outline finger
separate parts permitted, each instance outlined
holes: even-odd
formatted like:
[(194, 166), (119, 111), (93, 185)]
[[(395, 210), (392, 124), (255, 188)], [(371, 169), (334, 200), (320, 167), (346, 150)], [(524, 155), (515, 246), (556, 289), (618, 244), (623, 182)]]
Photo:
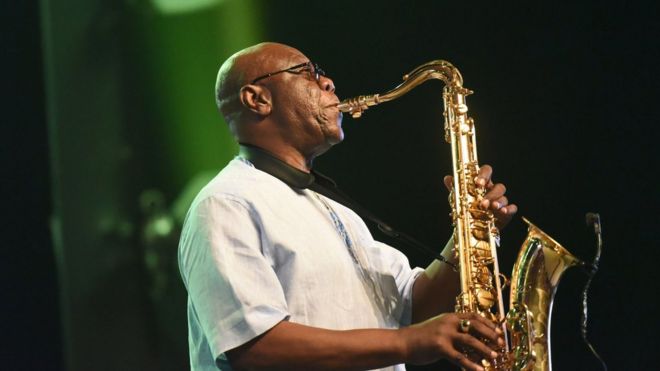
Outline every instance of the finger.
[(465, 313), (458, 317), (467, 319), (471, 321), (471, 323), (477, 323), (477, 322), (482, 324), (488, 328), (494, 331), (496, 330), (497, 326), (494, 322), (477, 313)]
[(458, 366), (462, 367), (463, 369), (475, 371), (484, 371), (483, 367), (482, 367), (477, 364), (473, 362), (463, 354), (454, 349), (447, 350), (447, 359)]
[(485, 186), (490, 182), (492, 175), (493, 170), (491, 166), (489, 165), (484, 165), (482, 166), (481, 166), (477, 175), (477, 181), (476, 179), (477, 184), (481, 186)]
[(493, 211), (495, 211), (499, 210), (507, 205), (508, 205), (508, 198), (505, 196), (503, 196), (492, 202), (490, 206)]
[(484, 343), (472, 335), (468, 334), (459, 333), (455, 339), (458, 344), (454, 344), (459, 348), (463, 348), (467, 347), (478, 352), (485, 358), (489, 359), (493, 359), (497, 357), (497, 353), (492, 349)]
[(498, 183), (493, 186), (483, 197), (491, 201), (496, 200), (503, 196), (506, 192), (506, 188), (504, 184), (500, 183)]
[[(486, 331), (494, 331), (499, 338), (503, 334), (502, 330), (499, 325), (495, 322), (477, 313), (468, 313), (464, 314), (465, 318), (471, 320), (471, 323), (479, 324), (483, 325)], [(486, 335), (483, 331), (481, 331), (481, 334)]]
[(485, 331), (489, 331), (496, 332), (498, 331), (498, 327), (496, 323), (492, 321), (477, 313), (469, 312), (471, 313), (456, 313), (457, 320), (457, 324), (460, 328), (460, 320), (464, 319), (469, 320), (471, 327), (476, 325)]
[(453, 177), (449, 175), (448, 175), (443, 178), (443, 180), (444, 184), (449, 191), (451, 191), (453, 188)]
[(499, 210), (506, 215), (512, 216), (517, 213), (518, 209), (517, 205), (513, 204), (511, 204)]
[[(496, 330), (497, 327), (491, 322), (485, 323), (475, 320), (476, 321), (471, 321), (470, 332), (472, 335), (478, 338), (482, 338), (490, 341), (492, 345), (498, 344), (498, 340), (499, 336)], [(494, 348), (497, 349), (497, 347)]]
[(466, 354), (469, 359), (473, 362), (479, 365), (481, 365), (481, 361), (485, 358), (478, 353), (473, 351), (471, 352), (467, 352)]
[(496, 219), (496, 227), (501, 230), (510, 222), (518, 210), (517, 206), (515, 204), (512, 204), (505, 206), (494, 212), (494, 215)]

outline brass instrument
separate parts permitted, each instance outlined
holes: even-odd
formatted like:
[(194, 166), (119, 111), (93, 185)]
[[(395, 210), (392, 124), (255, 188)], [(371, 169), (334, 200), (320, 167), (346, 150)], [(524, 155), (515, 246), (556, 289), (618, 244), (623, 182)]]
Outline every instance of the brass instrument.
[(467, 114), (466, 96), (473, 92), (462, 86), (463, 80), (459, 71), (451, 63), (441, 60), (435, 60), (422, 65), (403, 77), (403, 83), (383, 94), (361, 96), (344, 100), (338, 106), (340, 111), (348, 113), (357, 119), (369, 107), (398, 98), (429, 79), (439, 79), (445, 83), (443, 92), (445, 127), (445, 140), (451, 144), (454, 186), (450, 199), (454, 229), (454, 251), (458, 259), (460, 271), (461, 292), (457, 297), (456, 312), (475, 312), (494, 322), (504, 332), (505, 344), (496, 360), (490, 361), (483, 359), (481, 363), (485, 370), (551, 370), (550, 347), (550, 324), (552, 303), (559, 279), (567, 268), (582, 263), (559, 244), (530, 222), (523, 218), (529, 227), (527, 237), (523, 244), (513, 269), (511, 280), (509, 313), (505, 315), (502, 293), (502, 288), (506, 280), (499, 272), (496, 249), (499, 235), (492, 212), (483, 210), (478, 206), (487, 191), (475, 182), (479, 169), (476, 147), (475, 123)]

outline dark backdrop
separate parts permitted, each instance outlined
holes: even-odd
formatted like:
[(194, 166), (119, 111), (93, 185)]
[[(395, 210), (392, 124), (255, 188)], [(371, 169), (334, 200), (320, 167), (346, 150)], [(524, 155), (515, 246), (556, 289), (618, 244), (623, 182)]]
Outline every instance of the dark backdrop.
[[(605, 245), (600, 271), (593, 284), (590, 303), (590, 337), (612, 369), (653, 369), (658, 345), (656, 247), (652, 237), (657, 212), (655, 140), (658, 134), (658, 37), (657, 5), (587, 1), (578, 4), (494, 5), (424, 1), (263, 2), (268, 39), (294, 45), (324, 67), (334, 80), (340, 97), (384, 91), (399, 83), (401, 76), (423, 62), (440, 58), (449, 60), (461, 70), (466, 86), (476, 92), (467, 101), (477, 126), (480, 160), (495, 167), (494, 179), (506, 183), (511, 200), (519, 205), (519, 215), (527, 216), (580, 257), (590, 260), (594, 251), (593, 237), (584, 225), (584, 212), (597, 211), (602, 215)], [(3, 188), (7, 206), (3, 221), (2, 265), (3, 343), (0, 362), (8, 369), (63, 369), (55, 267), (48, 229), (50, 189), (37, 5), (20, 1), (10, 6), (3, 3), (3, 63), (7, 64), (3, 96), (5, 131), (2, 151), (5, 173)], [(397, 101), (369, 110), (359, 122), (345, 117), (346, 141), (318, 160), (317, 169), (334, 177), (344, 189), (385, 220), (439, 249), (449, 236), (450, 228), (442, 176), (450, 171), (449, 147), (442, 139), (441, 83), (431, 81)], [(578, 271), (568, 273), (562, 282), (555, 303), (552, 332), (555, 370), (590, 370), (599, 368), (580, 339), (578, 298), (585, 279)], [(502, 234), (501, 269), (508, 272), (525, 231), (518, 218)], [(428, 258), (404, 248), (413, 265), (427, 265)]]
[(2, 174), (0, 184), (2, 197), (0, 260), (0, 368), (9, 370), (62, 369), (62, 335), (58, 302), (59, 294), (54, 257), (48, 223), (51, 214), (50, 179), (45, 111), (44, 86), (42, 74), (42, 62), (41, 39), (39, 31), (39, 8), (35, 1), (17, 2), (2, 1), (0, 5), (0, 37), (2, 76), (1, 108), (2, 126), (0, 138), (0, 160), (2, 164)]
[[(519, 205), (519, 215), (530, 218), (578, 256), (591, 260), (594, 250), (593, 235), (585, 228), (584, 212), (593, 211), (601, 213), (605, 240), (600, 272), (592, 285), (590, 307), (590, 338), (613, 369), (652, 369), (652, 351), (658, 347), (656, 256), (652, 235), (657, 198), (655, 145), (658, 134), (658, 78), (655, 69), (659, 60), (657, 7), (648, 4), (586, 2), (472, 6), (458, 2), (442, 2), (341, 3), (310, 5), (302, 1), (271, 9), (274, 38), (296, 46), (323, 65), (334, 79), (340, 97), (384, 91), (399, 83), (402, 75), (423, 62), (439, 58), (450, 60), (462, 71), (466, 86), (476, 92), (467, 102), (476, 122), (480, 161), (494, 166), (494, 179), (507, 183), (509, 199)], [(441, 246), (450, 232), (446, 194), (441, 179), (451, 170), (449, 146), (442, 139), (441, 83), (431, 82), (398, 100), (370, 110), (358, 121), (345, 117), (346, 141), (318, 160), (317, 168), (332, 175), (360, 201), (394, 225), (435, 246)], [(552, 332), (556, 370), (598, 370), (598, 365), (579, 338), (579, 298), (585, 277), (578, 271), (568, 273), (560, 285), (555, 304)], [(508, 272), (526, 230), (518, 218), (503, 233), (502, 270)], [(288, 14), (305, 9), (300, 23), (279, 22)], [(425, 265), (427, 260), (413, 251), (406, 251), (413, 264)]]

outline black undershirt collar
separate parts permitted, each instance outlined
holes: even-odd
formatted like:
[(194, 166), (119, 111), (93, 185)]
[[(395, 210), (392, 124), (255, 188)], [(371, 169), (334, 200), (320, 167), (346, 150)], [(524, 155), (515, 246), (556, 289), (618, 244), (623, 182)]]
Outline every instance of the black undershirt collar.
[(300, 170), (290, 165), (276, 157), (271, 153), (259, 147), (245, 143), (240, 143), (240, 155), (252, 163), (254, 167), (271, 175), (279, 179), (289, 186), (298, 189), (315, 188), (313, 184), (317, 183), (326, 187), (337, 188), (336, 183), (331, 179), (313, 170), (309, 173)]

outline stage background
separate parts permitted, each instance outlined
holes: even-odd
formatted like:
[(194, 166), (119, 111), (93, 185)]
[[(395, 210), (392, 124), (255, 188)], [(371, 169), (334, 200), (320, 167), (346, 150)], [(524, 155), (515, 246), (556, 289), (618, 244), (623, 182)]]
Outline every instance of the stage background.
[[(45, 0), (2, 4), (3, 122), (2, 148), (4, 209), (2, 255), (2, 325), (1, 368), (9, 370), (177, 370), (187, 368), (185, 296), (176, 267), (176, 238), (183, 214), (194, 192), (235, 154), (236, 148), (214, 106), (213, 87), (217, 67), (233, 52), (262, 40), (292, 44), (322, 66), (334, 80), (339, 98), (386, 91), (399, 83), (402, 75), (430, 59), (448, 59), (461, 70), (467, 87), (475, 91), (467, 102), (477, 126), (480, 160), (495, 167), (494, 179), (506, 183), (510, 200), (519, 206), (519, 216), (527, 216), (578, 256), (590, 260), (594, 252), (593, 234), (585, 227), (584, 214), (590, 210), (601, 213), (605, 242), (600, 270), (591, 287), (589, 337), (612, 369), (653, 369), (658, 345), (656, 246), (653, 234), (657, 227), (657, 163), (659, 59), (657, 4), (598, 2), (501, 5), (485, 3), (344, 1), (174, 1)], [(316, 169), (333, 177), (345, 191), (395, 227), (440, 250), (451, 231), (442, 177), (451, 170), (449, 146), (443, 140), (441, 84), (434, 80), (398, 100), (370, 110), (359, 120), (344, 117), (345, 141), (317, 160)], [(571, 270), (562, 281), (555, 301), (552, 331), (555, 370), (599, 370), (599, 366), (579, 337), (579, 298), (586, 276)], [(501, 269), (508, 273), (526, 230), (518, 217), (502, 232)], [(428, 265), (427, 257), (401, 246), (413, 265)], [(454, 369), (441, 361), (437, 365), (409, 369)]]

